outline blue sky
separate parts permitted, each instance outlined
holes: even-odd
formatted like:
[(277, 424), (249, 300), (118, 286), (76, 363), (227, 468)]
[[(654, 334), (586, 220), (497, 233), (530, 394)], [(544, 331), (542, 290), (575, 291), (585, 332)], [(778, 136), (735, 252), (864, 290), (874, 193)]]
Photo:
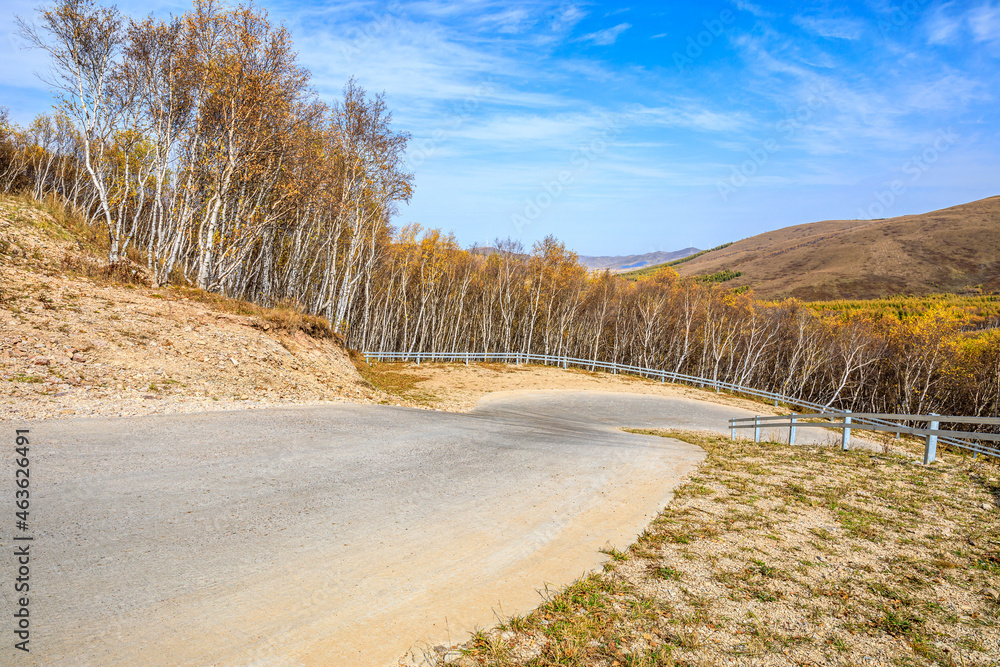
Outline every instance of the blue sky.
[[(415, 196), (396, 221), (453, 230), (464, 245), (510, 236), (529, 244), (551, 233), (582, 254), (629, 254), (696, 246), (704, 248), (787, 225), (833, 218), (887, 217), (925, 211), (999, 194), (1000, 157), (1000, 2), (887, 1), (820, 3), (610, 3), (493, 1), (303, 2), (271, 0), (257, 3), (292, 30), (302, 63), (313, 72), (313, 85), (323, 98), (333, 100), (352, 73), (368, 91), (384, 91), (399, 129), (413, 133), (409, 162), (416, 176)], [(31, 72), (45, 67), (38, 53), (22, 50), (13, 31), (13, 14), (30, 15), (38, 0), (3, 0), (0, 101), (20, 123), (49, 108), (49, 94)], [(129, 0), (118, 4), (128, 14), (182, 12), (187, 3)]]

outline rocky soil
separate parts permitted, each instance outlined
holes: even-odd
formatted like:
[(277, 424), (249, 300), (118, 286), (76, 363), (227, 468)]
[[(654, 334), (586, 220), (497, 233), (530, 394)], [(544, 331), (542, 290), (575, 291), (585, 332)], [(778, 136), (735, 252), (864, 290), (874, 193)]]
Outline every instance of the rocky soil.
[(112, 416), (216, 410), (341, 401), (378, 402), (387, 400), (383, 393), (370, 387), (357, 373), (346, 352), (335, 338), (314, 337), (301, 330), (281, 328), (263, 317), (233, 314), (199, 291), (180, 288), (152, 289), (88, 276), (76, 269), (90, 261), (80, 248), (46, 213), (9, 198), (0, 202), (0, 420), (16, 421), (86, 415)]

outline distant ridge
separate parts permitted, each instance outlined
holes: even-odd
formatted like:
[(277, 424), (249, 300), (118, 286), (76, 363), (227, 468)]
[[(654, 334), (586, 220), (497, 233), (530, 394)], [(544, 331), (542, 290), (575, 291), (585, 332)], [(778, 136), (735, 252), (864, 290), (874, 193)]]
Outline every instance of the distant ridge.
[(503, 252), (508, 255), (521, 259), (527, 256), (527, 253), (519, 253), (507, 251), (501, 251), (493, 246), (480, 246), (476, 245), (468, 248), (470, 253), (488, 256), (492, 255), (498, 252)]
[(773, 299), (795, 297), (804, 300), (866, 299), (905, 295), (919, 296), (937, 293), (1000, 292), (1000, 196), (996, 196), (927, 213), (875, 220), (823, 221), (788, 227), (744, 239), (673, 265), (682, 276), (709, 276), (727, 271), (740, 274), (725, 284), (732, 287), (751, 286), (758, 297)]
[(697, 248), (689, 247), (684, 249), (670, 252), (658, 251), (639, 255), (617, 256), (580, 256), (579, 260), (581, 264), (592, 270), (608, 269), (614, 272), (628, 271), (668, 262), (702, 252)]

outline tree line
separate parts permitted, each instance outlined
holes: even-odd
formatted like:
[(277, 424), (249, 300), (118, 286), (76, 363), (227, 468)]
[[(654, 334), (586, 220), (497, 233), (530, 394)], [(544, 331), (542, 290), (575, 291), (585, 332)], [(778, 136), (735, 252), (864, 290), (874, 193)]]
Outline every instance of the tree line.
[(369, 351), (514, 352), (557, 355), (622, 363), (672, 371), (718, 381), (749, 386), (852, 411), (958, 414), (995, 416), (1000, 405), (1000, 334), (997, 318), (989, 308), (951, 307), (947, 301), (922, 310), (919, 315), (900, 318), (892, 306), (881, 303), (849, 310), (817, 308), (794, 299), (777, 302), (759, 301), (752, 294), (693, 277), (681, 278), (670, 266), (634, 280), (606, 272), (592, 273), (579, 264), (577, 256), (551, 236), (526, 252), (517, 242), (501, 241), (489, 253), (462, 250), (453, 237), (409, 226), (398, 235), (379, 264), (375, 287), (357, 307), (348, 340)]
[(56, 193), (104, 230), (110, 264), (131, 258), (147, 267), (153, 285), (186, 280), (204, 289), (262, 302), (288, 297), (335, 322), (342, 322), (372, 266), (397, 204), (410, 198), (413, 177), (402, 168), (407, 135), (391, 128), (391, 116), (381, 95), (370, 96), (351, 79), (340, 101), (325, 105), (309, 87), (309, 72), (297, 63), (290, 34), (254, 7), (225, 8), (213, 0), (196, 0), (190, 11), (169, 19), (129, 19), (91, 0), (64, 0), (39, 12), (37, 25), (20, 19), (21, 35), (48, 54), (53, 67), (47, 82), (59, 97), (55, 114), (39, 117), (24, 131), (6, 126), (3, 152), (7, 157), (2, 186), (30, 190), (31, 194)]
[(58, 198), (103, 231), (109, 264), (132, 262), (146, 267), (151, 285), (186, 284), (268, 306), (283, 303), (328, 319), (351, 347), (374, 351), (493, 351), (553, 354), (640, 365), (754, 387), (851, 410), (996, 415), (1000, 401), (1000, 335), (995, 322), (941, 307), (902, 319), (879, 307), (822, 311), (793, 300), (770, 304), (724, 286), (725, 275), (712, 280), (683, 279), (670, 267), (628, 279), (612, 273), (590, 273), (565, 246), (550, 236), (527, 250), (514, 240), (499, 240), (490, 248), (461, 248), (454, 236), (415, 225), (392, 227), (397, 206), (411, 197), (413, 178), (404, 165), (408, 134), (394, 129), (385, 100), (348, 80), (342, 99), (327, 105), (309, 88), (309, 72), (296, 61), (290, 34), (254, 6), (225, 7), (211, 0), (198, 0), (180, 17), (132, 20), (92, 0), (62, 0), (38, 13), (37, 24), (21, 21), (22, 36), (49, 54), (53, 66), (48, 82), (60, 99), (55, 109), (21, 129), (0, 114), (0, 189)]

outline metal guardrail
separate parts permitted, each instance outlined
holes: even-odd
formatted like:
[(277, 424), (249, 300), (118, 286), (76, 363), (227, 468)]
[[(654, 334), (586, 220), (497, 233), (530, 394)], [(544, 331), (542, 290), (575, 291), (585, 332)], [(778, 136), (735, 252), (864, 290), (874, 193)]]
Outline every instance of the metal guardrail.
[[(1000, 418), (955, 416), (869, 413), (853, 413), (849, 411), (844, 411), (776, 416), (760, 416), (730, 419), (731, 436), (735, 441), (737, 429), (754, 429), (754, 440), (759, 443), (761, 436), (761, 429), (765, 427), (789, 427), (789, 444), (795, 444), (797, 428), (810, 427), (842, 429), (842, 450), (849, 450), (852, 428), (859, 430), (894, 432), (898, 435), (904, 433), (925, 438), (925, 449), (923, 463), (927, 465), (934, 462), (939, 441), (985, 455), (1000, 457), (1000, 447), (988, 443), (1000, 443), (1000, 434), (959, 431), (939, 428), (942, 423), (974, 424), (979, 425), (1000, 425)], [(911, 427), (898, 423), (876, 423), (886, 421), (926, 423), (928, 428)], [(955, 437), (974, 439), (979, 442), (968, 442)]]
[[(414, 360), (418, 365), (422, 361), (453, 362), (488, 362), (523, 364), (530, 363), (567, 367), (572, 366), (616, 373), (626, 373), (659, 380), (696, 385), (703, 388), (712, 388), (719, 392), (723, 390), (772, 401), (776, 407), (781, 403), (826, 413), (828, 406), (742, 385), (652, 368), (564, 356), (523, 353), (485, 352), (372, 352), (363, 352), (367, 364), (370, 359), (403, 361)], [(853, 413), (845, 411), (832, 413), (845, 418), (845, 434), (849, 441), (850, 427), (922, 435), (921, 430), (903, 425), (899, 421), (926, 421), (922, 415), (902, 415), (879, 413)], [(972, 438), (976, 440), (995, 441), (1000, 438), (991, 434), (943, 430), (935, 436), (939, 442), (989, 456), (1000, 457), (1000, 449), (961, 438)], [(1000, 424), (1000, 418), (940, 417), (938, 421), (978, 424)], [(821, 426), (828, 428), (838, 426), (828, 423)], [(777, 419), (790, 419), (790, 415)]]

